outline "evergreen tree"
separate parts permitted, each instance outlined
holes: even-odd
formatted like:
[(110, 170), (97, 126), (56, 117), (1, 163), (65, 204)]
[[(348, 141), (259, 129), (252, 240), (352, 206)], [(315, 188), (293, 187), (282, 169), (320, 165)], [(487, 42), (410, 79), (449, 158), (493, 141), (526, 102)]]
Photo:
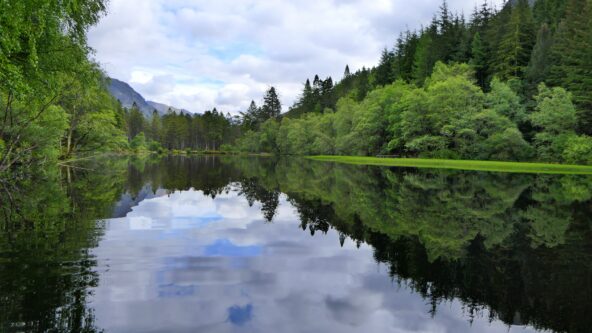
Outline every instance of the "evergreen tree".
[(276, 118), (280, 116), (282, 107), (278, 96), (275, 88), (271, 87), (266, 93), (264, 99), (264, 103), (261, 109), (262, 117), (266, 120), (272, 118)]
[(136, 103), (134, 102), (130, 111), (129, 110), (128, 122), (127, 120), (128, 128), (129, 140), (132, 140), (135, 136), (144, 131), (145, 124), (145, 120), (144, 116), (139, 109)]
[(526, 78), (530, 88), (531, 93), (534, 93), (538, 84), (545, 81), (548, 75), (550, 67), (550, 55), (552, 44), (552, 38), (550, 29), (547, 24), (543, 24), (539, 30), (537, 37), (537, 41), (533, 50), (528, 68), (526, 72)]
[(509, 19), (505, 25), (504, 32), (499, 43), (495, 57), (494, 72), (501, 78), (505, 79), (522, 77), (530, 60), (531, 52), (535, 42), (534, 22), (531, 9), (528, 0), (519, 0), (513, 5), (509, 4), (505, 5), (511, 7), (511, 14)]
[(150, 120), (151, 121), (150, 128), (150, 133), (149, 138), (154, 141), (160, 141), (161, 139), (161, 132), (162, 128), (160, 116), (156, 110), (154, 110), (152, 116)]
[(242, 116), (242, 123), (244, 127), (248, 130), (255, 130), (258, 125), (260, 117), (261, 119), (260, 110), (255, 103), (256, 102), (252, 100), (249, 107), (246, 112), (241, 114)]
[(380, 61), (379, 65), (375, 68), (375, 82), (374, 82), (376, 86), (383, 86), (392, 83), (394, 80), (393, 74), (394, 54), (386, 49), (385, 47), (382, 52)]
[(488, 63), (487, 59), (488, 55), (486, 51), (484, 43), (479, 32), (477, 32), (474, 37), (472, 43), (472, 57), (470, 63), (473, 66), (477, 80), (477, 83), (484, 89), (486, 88), (488, 75)]
[(535, 21), (539, 26), (545, 24), (554, 30), (564, 16), (565, 10), (566, 0), (538, 0), (534, 2), (533, 10), (533, 14)]
[[(344, 73), (344, 78), (348, 78), (351, 75), (349, 65), (346, 65)], [(307, 81), (308, 83), (308, 80)]]
[(573, 99), (578, 109), (578, 115), (580, 123), (579, 130), (587, 134), (592, 134), (592, 34), (592, 25), (590, 21), (592, 16), (592, 3), (588, 0), (569, 0), (566, 6), (565, 18), (559, 25), (551, 51), (552, 64), (548, 80), (550, 84), (563, 87), (573, 94)]
[(322, 81), (321, 89), (320, 112), (324, 112), (325, 108), (332, 108), (334, 107), (333, 96), (333, 81), (331, 77), (329, 77)]
[(414, 60), (413, 66), (412, 77), (416, 84), (423, 85), (424, 81), (430, 74), (435, 63), (434, 56), (432, 49), (432, 39), (429, 33), (424, 33), (420, 38), (415, 55)]

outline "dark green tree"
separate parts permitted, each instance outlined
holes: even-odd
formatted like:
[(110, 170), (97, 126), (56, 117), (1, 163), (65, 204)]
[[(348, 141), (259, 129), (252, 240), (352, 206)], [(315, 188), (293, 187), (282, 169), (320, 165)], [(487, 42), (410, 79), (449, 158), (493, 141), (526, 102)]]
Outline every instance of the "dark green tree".
[(472, 43), (472, 55), (470, 63), (474, 69), (477, 82), (482, 89), (485, 89), (488, 83), (488, 56), (485, 44), (481, 38), (480, 32), (477, 32), (474, 37)]
[(264, 102), (261, 111), (263, 119), (265, 120), (279, 117), (281, 113), (282, 107), (277, 93), (275, 87), (271, 87), (266, 93), (264, 97)]
[(534, 21), (531, 8), (527, 0), (517, 0), (516, 4), (505, 6), (511, 6), (511, 14), (508, 21), (504, 22), (503, 32), (494, 56), (494, 74), (503, 79), (518, 78), (522, 77), (525, 72), (531, 57), (531, 52), (535, 42), (535, 34)]
[(551, 51), (551, 57), (552, 63), (548, 80), (550, 84), (563, 87), (572, 93), (574, 102), (578, 108), (579, 130), (587, 134), (592, 134), (592, 40), (592, 26), (590, 22), (592, 15), (592, 3), (587, 0), (568, 0), (566, 7), (565, 19), (560, 24), (554, 38), (554, 42)]

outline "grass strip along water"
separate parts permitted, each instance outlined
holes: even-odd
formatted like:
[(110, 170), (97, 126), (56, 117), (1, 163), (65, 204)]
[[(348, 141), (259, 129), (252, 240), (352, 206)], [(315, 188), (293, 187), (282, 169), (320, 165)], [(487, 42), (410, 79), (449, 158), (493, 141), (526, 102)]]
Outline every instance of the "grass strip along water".
[(321, 161), (360, 165), (424, 168), (447, 169), (496, 172), (515, 173), (561, 174), (588, 174), (592, 175), (592, 166), (537, 163), (507, 162), (493, 161), (457, 160), (433, 159), (399, 158), (364, 157), (360, 156), (310, 156), (309, 159)]

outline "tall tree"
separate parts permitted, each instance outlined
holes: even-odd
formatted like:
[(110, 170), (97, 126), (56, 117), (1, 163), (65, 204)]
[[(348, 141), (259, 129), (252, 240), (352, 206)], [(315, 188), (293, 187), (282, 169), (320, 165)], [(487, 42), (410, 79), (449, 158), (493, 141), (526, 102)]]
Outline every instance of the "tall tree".
[(545, 81), (548, 76), (551, 64), (550, 60), (552, 41), (551, 31), (548, 25), (546, 23), (541, 26), (537, 35), (537, 41), (532, 53), (530, 62), (525, 75), (529, 88), (530, 96), (536, 91), (536, 88), (540, 83)]
[(477, 32), (474, 37), (472, 43), (472, 57), (470, 63), (474, 69), (477, 80), (477, 82), (482, 89), (485, 89), (487, 85), (488, 73), (488, 56), (485, 44), (481, 38), (480, 32)]
[(383, 86), (391, 83), (394, 81), (393, 72), (394, 54), (385, 47), (382, 52), (380, 61), (379, 65), (375, 68), (375, 85), (379, 86)]
[(414, 59), (412, 76), (416, 84), (423, 85), (424, 81), (430, 74), (432, 70), (435, 63), (434, 57), (434, 53), (432, 51), (432, 43), (433, 41), (431, 36), (429, 33), (425, 33), (420, 37)]
[(527, 0), (518, 0), (515, 4), (506, 3), (506, 6), (511, 6), (511, 14), (509, 19), (505, 24), (504, 31), (496, 51), (495, 56), (494, 72), (501, 78), (505, 79), (522, 77), (530, 60), (531, 52), (535, 42), (535, 33), (534, 22), (531, 8)]
[(278, 95), (276, 91), (275, 87), (271, 87), (266, 93), (264, 97), (264, 101), (263, 105), (261, 109), (263, 117), (266, 120), (272, 118), (276, 118), (280, 116), (282, 108)]
[(573, 94), (573, 99), (578, 109), (578, 115), (580, 122), (580, 131), (588, 134), (592, 134), (592, 53), (592, 25), (589, 20), (592, 16), (592, 3), (588, 0), (569, 0), (566, 6), (565, 18), (559, 25), (551, 51), (552, 64), (549, 75), (549, 84), (564, 87)]

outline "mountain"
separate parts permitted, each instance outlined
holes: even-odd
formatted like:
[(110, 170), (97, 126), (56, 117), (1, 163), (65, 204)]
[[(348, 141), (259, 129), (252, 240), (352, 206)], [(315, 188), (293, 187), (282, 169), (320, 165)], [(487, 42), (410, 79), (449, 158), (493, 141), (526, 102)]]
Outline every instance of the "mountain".
[(111, 77), (110, 82), (108, 89), (112, 96), (119, 100), (122, 106), (129, 109), (135, 103), (143, 114), (148, 117), (152, 115), (154, 108), (147, 103), (145, 99), (128, 84), (122, 81), (112, 78)]
[(190, 114), (190, 112), (189, 111), (184, 109), (180, 109), (164, 104), (152, 101), (147, 101), (148, 104), (154, 109), (156, 109), (159, 114), (163, 115), (169, 113), (169, 111), (174, 112), (178, 114)]
[(125, 82), (112, 78), (111, 77), (108, 89), (112, 96), (119, 100), (122, 106), (129, 109), (135, 103), (143, 114), (147, 117), (151, 117), (155, 109), (161, 116), (167, 113), (170, 109), (178, 113), (190, 113), (188, 110), (180, 109), (160, 103), (150, 101), (146, 101), (144, 97), (133, 89), (130, 85)]

